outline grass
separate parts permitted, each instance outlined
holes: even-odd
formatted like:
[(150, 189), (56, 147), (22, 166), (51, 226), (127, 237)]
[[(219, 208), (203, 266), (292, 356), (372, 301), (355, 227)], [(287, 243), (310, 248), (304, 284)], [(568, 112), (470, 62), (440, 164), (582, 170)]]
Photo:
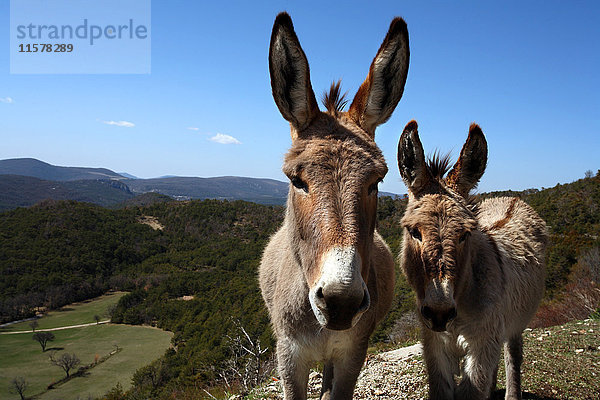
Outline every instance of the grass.
[[(589, 320), (570, 322), (563, 325), (540, 329), (529, 330), (524, 333), (524, 362), (522, 368), (522, 387), (525, 394), (523, 398), (540, 399), (598, 399), (600, 391), (600, 320)], [(504, 368), (502, 362), (498, 379), (500, 385), (504, 388)]]
[[(23, 376), (30, 384), (25, 393), (27, 397), (43, 392), (50, 383), (60, 380), (66, 375), (61, 369), (51, 364), (48, 358), (53, 348), (59, 355), (65, 352), (74, 353), (82, 360), (80, 365), (91, 364), (96, 357), (101, 358), (115, 349), (115, 344), (123, 349), (89, 371), (85, 376), (74, 378), (36, 398), (44, 400), (61, 399), (93, 398), (102, 395), (119, 382), (124, 389), (131, 387), (131, 377), (136, 370), (161, 356), (170, 345), (171, 333), (150, 327), (104, 324), (54, 331), (56, 339), (48, 344), (47, 352), (42, 352), (39, 343), (33, 340), (31, 333), (0, 335), (0, 399), (20, 399), (17, 394), (10, 393), (10, 381), (17, 376)], [(114, 296), (104, 296), (93, 301), (68, 307), (74, 309), (61, 312), (70, 315), (66, 316), (58, 312), (38, 320), (41, 326), (56, 327), (57, 320), (69, 325), (91, 322), (85, 319), (103, 309), (110, 301), (114, 301)], [(78, 320), (73, 317), (74, 313), (81, 316), (82, 320)], [(45, 318), (56, 320), (44, 322)]]
[[(83, 324), (96, 322), (93, 316), (98, 315), (102, 321), (110, 318), (107, 312), (110, 306), (116, 305), (119, 300), (127, 292), (112, 292), (94, 299), (68, 305), (59, 310), (50, 312), (38, 320), (39, 326), (35, 329), (46, 329)], [(4, 328), (0, 328), (0, 332), (31, 331), (30, 325), (31, 321), (20, 322)]]

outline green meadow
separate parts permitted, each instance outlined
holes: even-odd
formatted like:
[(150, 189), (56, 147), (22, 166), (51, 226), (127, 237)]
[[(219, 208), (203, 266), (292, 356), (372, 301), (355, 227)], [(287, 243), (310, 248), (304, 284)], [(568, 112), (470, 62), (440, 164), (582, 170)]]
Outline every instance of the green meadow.
[[(48, 344), (46, 352), (42, 352), (39, 342), (32, 340), (32, 333), (4, 334), (0, 333), (0, 399), (20, 399), (16, 393), (12, 393), (11, 381), (14, 377), (23, 376), (29, 384), (24, 394), (28, 397), (46, 392), (35, 398), (47, 400), (56, 399), (66, 400), (101, 396), (119, 382), (125, 390), (131, 386), (131, 378), (136, 370), (161, 356), (170, 345), (171, 333), (150, 327), (112, 324), (95, 325), (54, 331), (56, 339)], [(94, 315), (100, 315), (102, 320), (106, 319), (106, 308), (115, 303), (125, 293), (116, 293), (86, 302), (71, 305), (40, 319), (38, 329), (46, 329), (94, 322)], [(88, 370), (84, 376), (76, 377), (50, 390), (46, 391), (48, 385), (65, 377), (64, 371), (49, 362), (49, 356), (54, 350), (58, 356), (64, 352), (75, 353), (81, 361), (80, 366), (87, 365), (113, 352), (117, 347), (121, 350), (110, 356), (107, 360)], [(30, 330), (29, 322), (12, 325), (10, 331)], [(0, 331), (7, 332), (9, 328)]]
[[(119, 300), (127, 292), (112, 292), (97, 298), (71, 304), (59, 310), (50, 312), (42, 318), (38, 319), (38, 325), (37, 330), (44, 329), (50, 329), (60, 327), (90, 323), (96, 322), (93, 316), (98, 315), (101, 321), (109, 319), (108, 313), (108, 309), (117, 304)], [(0, 328), (0, 332), (31, 331), (30, 321), (20, 322), (4, 328)]]

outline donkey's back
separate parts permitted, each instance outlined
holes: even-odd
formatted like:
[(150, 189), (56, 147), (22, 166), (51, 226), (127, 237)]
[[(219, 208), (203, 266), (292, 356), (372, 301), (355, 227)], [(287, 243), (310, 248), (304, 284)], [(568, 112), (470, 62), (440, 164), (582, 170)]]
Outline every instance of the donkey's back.
[(481, 203), (478, 218), (481, 229), (489, 235), (490, 239), (494, 242), (500, 257), (500, 263), (504, 267), (506, 291), (505, 300), (502, 308), (508, 311), (506, 317), (507, 331), (520, 332), (524, 329), (533, 316), (543, 295), (545, 271), (545, 256), (548, 239), (546, 224), (528, 204), (518, 198), (512, 197), (499, 197), (485, 200)]
[(482, 202), (479, 207), (478, 219), (481, 229), (487, 232), (501, 247), (504, 256), (509, 258), (517, 265), (524, 267), (528, 265), (535, 269), (543, 269), (544, 255), (548, 240), (546, 224), (528, 204), (516, 197), (500, 197), (488, 199)]

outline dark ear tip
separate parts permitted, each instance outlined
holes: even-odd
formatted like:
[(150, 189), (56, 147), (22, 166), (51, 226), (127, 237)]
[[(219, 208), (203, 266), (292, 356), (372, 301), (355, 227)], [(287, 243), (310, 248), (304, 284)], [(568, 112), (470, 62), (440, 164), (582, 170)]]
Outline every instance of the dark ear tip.
[(484, 136), (482, 131), (479, 125), (475, 123), (471, 123), (469, 130), (469, 136)]
[(391, 34), (405, 33), (408, 34), (408, 31), (406, 22), (400, 17), (395, 17), (392, 21), (390, 25), (389, 32)]
[(283, 11), (278, 14), (275, 20), (274, 24), (274, 28), (281, 26), (292, 29), (293, 31), (293, 25), (292, 20), (290, 16), (287, 12)]
[(418, 129), (418, 125), (416, 121), (415, 120), (411, 120), (405, 127), (403, 131), (409, 133), (415, 131), (415, 133)]

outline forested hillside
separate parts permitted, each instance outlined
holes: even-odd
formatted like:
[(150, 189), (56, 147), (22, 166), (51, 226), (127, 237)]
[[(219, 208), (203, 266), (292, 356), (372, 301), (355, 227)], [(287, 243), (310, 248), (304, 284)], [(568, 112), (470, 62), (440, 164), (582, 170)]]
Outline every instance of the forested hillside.
[(166, 243), (161, 233), (137, 222), (138, 214), (132, 210), (109, 210), (89, 204), (70, 201), (48, 201), (31, 208), (21, 208), (0, 214), (0, 316), (2, 322), (32, 316), (36, 307), (56, 308), (69, 303), (97, 296), (109, 289), (123, 284), (124, 272), (149, 257), (167, 250)]
[(91, 202), (103, 206), (110, 206), (132, 198), (136, 195), (131, 192), (128, 186), (118, 180), (94, 179), (63, 181), (56, 181), (44, 180), (34, 177), (15, 175), (0, 175), (0, 211), (12, 210), (18, 207), (28, 207), (47, 199), (60, 200), (71, 200), (83, 202)]
[[(269, 237), (279, 226), (283, 218), (283, 207), (258, 205), (253, 203), (207, 200), (184, 202), (163, 202), (145, 201), (116, 210), (75, 202), (46, 202), (34, 207), (0, 213), (0, 315), (6, 320), (29, 316), (40, 306), (53, 308), (78, 300), (95, 296), (110, 289), (128, 290), (132, 293), (123, 297), (112, 316), (113, 322), (133, 324), (151, 324), (174, 332), (173, 347), (160, 361), (138, 371), (133, 392), (140, 398), (164, 398), (189, 387), (222, 381), (226, 375), (222, 372), (233, 367), (232, 339), (243, 327), (252, 339), (271, 349), (273, 344), (267, 317), (258, 288), (256, 273), (262, 251)], [(600, 175), (539, 191), (533, 190), (509, 194), (520, 196), (537, 210), (547, 222), (551, 231), (551, 246), (548, 259), (547, 297), (559, 298), (579, 257), (587, 249), (600, 247)], [(405, 207), (405, 200), (382, 197), (379, 202), (378, 228), (396, 255), (399, 250), (402, 232), (399, 223)], [(399, 273), (393, 310), (373, 337), (374, 342), (387, 341), (396, 320), (413, 306), (413, 295)], [(491, 193), (480, 197), (503, 195), (508, 193)]]

